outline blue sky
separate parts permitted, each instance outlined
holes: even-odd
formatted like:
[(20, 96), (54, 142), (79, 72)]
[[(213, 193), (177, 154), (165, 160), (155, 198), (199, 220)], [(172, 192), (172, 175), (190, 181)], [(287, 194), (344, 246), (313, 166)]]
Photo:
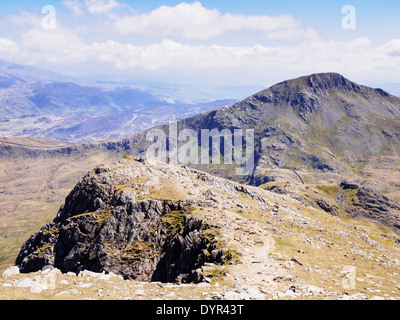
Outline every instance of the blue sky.
[[(338, 22), (342, 17), (340, 10), (345, 5), (349, 4), (354, 6), (358, 12), (358, 28), (352, 35), (361, 35), (370, 36), (377, 41), (381, 41), (390, 37), (395, 37), (400, 36), (400, 1), (388, 0), (379, 1), (365, 0), (353, 0), (349, 1), (343, 0), (326, 1), (314, 0), (301, 1), (291, 0), (270, 1), (260, 0), (250, 0), (246, 1), (240, 0), (206, 0), (200, 2), (206, 7), (212, 9), (217, 9), (222, 13), (227, 13), (251, 15), (271, 15), (290, 14), (302, 20), (328, 37), (336, 39), (348, 35), (338, 28)], [(35, 12), (39, 13), (42, 7), (49, 4), (55, 6), (60, 11), (68, 17), (68, 10), (63, 4), (62, 0), (53, 1), (49, 0), (43, 1), (21, 0), (2, 2), (0, 5), (0, 17), (4, 17), (11, 14), (15, 14), (21, 11)], [(183, 1), (165, 1), (159, 0), (135, 1), (127, 0), (121, 2), (126, 3), (139, 13), (149, 12), (163, 5), (171, 6), (175, 6)]]
[[(194, 85), (207, 84), (211, 86), (267, 86), (282, 80), (316, 72), (339, 72), (357, 82), (386, 89), (400, 93), (400, 1), (341, 0), (329, 1), (301, 1), (287, 0), (273, 1), (251, 0), (246, 1), (230, 0), (178, 1), (80, 0), (36, 1), (19, 0), (0, 3), (0, 59), (41, 67), (69, 75), (95, 78), (139, 78), (151, 81), (179, 82)], [(56, 29), (45, 30), (42, 24), (44, 17), (40, 10), (46, 5), (53, 5), (56, 10)], [(355, 10), (355, 29), (343, 29), (342, 20), (346, 15), (341, 12), (344, 5), (351, 5)]]

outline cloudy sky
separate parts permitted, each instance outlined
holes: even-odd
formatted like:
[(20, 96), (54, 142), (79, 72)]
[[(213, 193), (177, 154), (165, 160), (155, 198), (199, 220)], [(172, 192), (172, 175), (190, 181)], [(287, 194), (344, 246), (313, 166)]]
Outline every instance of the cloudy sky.
[[(266, 87), (280, 81), (317, 72), (338, 72), (359, 83), (383, 88), (400, 96), (400, 1), (338, 0), (333, 1), (257, 0), (209, 0), (192, 2), (149, 0), (66, 0), (50, 1), (14, 0), (0, 3), (0, 59), (17, 63), (41, 67), (64, 74), (95, 79), (122, 77), (176, 83), (186, 83), (235, 86), (257, 86)], [(346, 5), (351, 5), (355, 11), (350, 11)], [(49, 5), (56, 11), (49, 11)]]

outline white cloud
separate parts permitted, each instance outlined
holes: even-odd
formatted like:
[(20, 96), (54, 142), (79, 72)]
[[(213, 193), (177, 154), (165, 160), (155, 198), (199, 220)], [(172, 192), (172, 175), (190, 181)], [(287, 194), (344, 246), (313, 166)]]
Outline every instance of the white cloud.
[(83, 3), (79, 0), (63, 0), (63, 5), (67, 7), (74, 15), (83, 15), (84, 13), (84, 7)]
[(70, 49), (75, 51), (82, 43), (79, 37), (72, 33), (58, 29), (54, 30), (33, 29), (21, 35), (20, 45), (25, 49), (28, 49), (34, 52), (53, 52), (55, 55), (61, 51)]
[[(82, 25), (70, 25), (62, 14), (57, 15), (57, 30), (45, 30), (41, 28), (42, 15), (23, 12), (0, 19), (0, 28), (7, 31), (7, 35), (0, 39), (0, 59), (49, 68), (66, 74), (122, 74), (149, 77), (154, 79), (168, 81), (182, 81), (223, 85), (270, 85), (278, 81), (316, 72), (338, 72), (349, 78), (362, 84), (375, 83), (397, 83), (400, 72), (400, 39), (395, 39), (379, 46), (367, 38), (361, 38), (348, 41), (331, 41), (320, 38), (315, 30), (305, 25), (290, 15), (276, 16), (231, 14), (205, 8), (199, 1), (191, 4), (183, 2), (173, 7), (163, 6), (147, 14), (135, 14), (132, 8), (115, 0), (63, 0), (63, 4), (75, 15), (87, 14)], [(205, 40), (222, 37), (212, 42), (218, 43), (228, 32), (242, 32), (237, 37), (238, 41), (244, 36), (251, 35), (259, 42), (261, 33), (267, 39), (284, 39), (289, 41), (273, 45), (266, 41), (251, 45), (209, 45), (210, 41), (192, 41), (188, 43), (187, 39)], [(134, 34), (151, 35), (152, 43), (145, 37), (125, 37), (120, 34)], [(118, 16), (124, 10), (126, 17)]]
[(118, 8), (120, 5), (118, 1), (114, 0), (85, 0), (85, 3), (89, 12), (92, 14), (105, 14), (107, 15), (111, 13), (113, 9)]
[(0, 37), (0, 58), (18, 63), (50, 66), (62, 72), (83, 72), (87, 74), (117, 73), (134, 74), (152, 74), (154, 78), (166, 80), (172, 77), (213, 84), (246, 85), (267, 84), (293, 77), (318, 72), (339, 72), (353, 80), (363, 83), (367, 81), (397, 81), (400, 73), (400, 40), (394, 40), (378, 47), (367, 38), (361, 38), (350, 41), (340, 41), (308, 40), (296, 45), (276, 46), (255, 45), (251, 46), (193, 45), (168, 39), (147, 45), (139, 45), (111, 40), (100, 42), (85, 42), (72, 31), (61, 27), (56, 30), (33, 29), (24, 33), (18, 41)]
[(21, 52), (16, 42), (13, 41), (9, 39), (4, 38), (0, 38), (0, 59), (5, 60), (11, 60), (15, 57), (21, 55)]
[(20, 29), (21, 28), (25, 29), (34, 27), (41, 26), (42, 17), (39, 16), (26, 11), (22, 11), (17, 14), (13, 14), (8, 16), (4, 18), (0, 21), (0, 26), (5, 28), (8, 27), (9, 29), (16, 28)]
[(304, 42), (294, 46), (281, 46), (271, 47), (259, 45), (249, 46), (193, 45), (167, 40), (147, 45), (137, 45), (109, 40), (104, 42), (86, 43), (77, 36), (66, 30), (45, 31), (41, 30), (32, 30), (21, 36), (21, 41), (17, 42), (8, 39), (0, 38), (0, 58), (22, 63), (41, 65), (51, 65), (59, 70), (71, 71), (72, 69), (86, 73), (101, 73), (151, 74), (156, 78), (167, 80), (172, 77), (213, 84), (246, 85), (265, 84), (315, 72), (339, 72), (353, 80), (363, 83), (374, 80), (397, 81), (400, 70), (400, 40), (394, 40), (382, 46), (374, 46), (370, 40), (363, 38), (345, 42), (316, 40)]
[(395, 39), (380, 47), (381, 50), (390, 56), (395, 57), (400, 57), (400, 39)]
[(281, 80), (292, 77), (317, 72), (338, 72), (355, 80), (369, 78), (372, 80), (380, 75), (385, 78), (397, 79), (400, 69), (400, 57), (390, 55), (388, 51), (381, 47), (374, 47), (368, 39), (361, 38), (347, 42), (321, 41), (305, 42), (297, 46), (289, 47), (268, 47), (259, 45), (242, 47), (191, 45), (169, 40), (165, 40), (149, 45), (142, 45), (124, 44), (114, 41), (108, 41), (101, 43), (94, 43), (81, 48), (82, 54), (86, 53), (88, 61), (111, 65), (117, 70), (140, 73), (144, 70), (151, 72), (156, 76), (167, 75), (212, 83), (229, 84), (257, 84), (264, 83), (272, 79)]
[(289, 15), (273, 16), (259, 15), (261, 16), (250, 16), (234, 14), (221, 14), (217, 9), (207, 9), (199, 2), (195, 2), (191, 4), (183, 2), (174, 7), (162, 6), (154, 10), (148, 14), (136, 15), (121, 17), (115, 21), (116, 29), (122, 34), (129, 34), (134, 33), (150, 35), (173, 36), (178, 36), (188, 39), (197, 39), (204, 40), (220, 36), (230, 31), (239, 31), (246, 30), (263, 32), (268, 39), (286, 39), (288, 40), (301, 39), (310, 35), (315, 36), (310, 28), (306, 28), (298, 21)]
[[(131, 13), (120, 20), (116, 19), (116, 8), (125, 10), (126, 5), (113, 0), (64, 0), (63, 4), (75, 14), (90, 13), (95, 15), (106, 14), (101, 19), (95, 18), (78, 29), (62, 24), (62, 15), (57, 19), (57, 30), (42, 30), (41, 25), (42, 16), (24, 12), (4, 18), (0, 22), (0, 26), (9, 25), (11, 30), (17, 30), (16, 37), (0, 38), (0, 58), (24, 64), (49, 65), (58, 70), (68, 72), (103, 73), (152, 74), (156, 77), (164, 77), (164, 81), (171, 77), (223, 84), (260, 84), (306, 74), (331, 71), (338, 72), (355, 80), (368, 78), (382, 79), (386, 82), (397, 81), (400, 70), (400, 40), (393, 40), (379, 47), (367, 38), (361, 38), (350, 41), (327, 41), (319, 38), (315, 30), (304, 25), (289, 15), (273, 17), (241, 15), (225, 13), (205, 8), (198, 1), (191, 4), (183, 2), (174, 7), (163, 6), (147, 14), (135, 15)], [(301, 40), (273, 46), (264, 44), (241, 46), (187, 44), (184, 39), (208, 39), (224, 35), (225, 33), (245, 30), (261, 32), (269, 39)], [(165, 40), (148, 44), (125, 43), (118, 41), (112, 29), (107, 27), (113, 22), (123, 34), (138, 33), (165, 36)], [(89, 27), (96, 30), (96, 34), (82, 30)], [(96, 25), (100, 19), (102, 26)], [(105, 30), (111, 33), (101, 32), (97, 30)]]

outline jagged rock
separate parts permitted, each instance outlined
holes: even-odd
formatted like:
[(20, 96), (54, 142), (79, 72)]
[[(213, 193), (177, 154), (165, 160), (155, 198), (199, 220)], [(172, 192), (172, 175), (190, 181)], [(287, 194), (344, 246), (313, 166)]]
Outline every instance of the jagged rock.
[(343, 181), (340, 183), (340, 187), (344, 189), (345, 190), (347, 189), (356, 190), (360, 189), (360, 186), (354, 183), (350, 183), (347, 181)]
[(101, 166), (95, 169), (95, 173), (98, 174), (109, 172), (111, 169), (110, 167), (106, 166)]
[(325, 200), (321, 199), (317, 199), (316, 202), (320, 208), (326, 212), (331, 213), (333, 215), (337, 216), (336, 208), (335, 207), (328, 204)]
[(346, 210), (347, 214), (352, 217), (362, 217), (370, 219), (376, 222), (389, 227), (398, 234), (400, 234), (399, 224), (400, 218), (398, 211), (400, 208), (396, 203), (384, 196), (370, 189), (362, 187), (356, 184), (346, 182), (342, 182), (339, 186), (345, 190), (353, 190), (355, 193), (347, 205)]
[[(112, 168), (101, 166), (85, 175), (68, 196), (53, 222), (44, 227), (24, 244), (17, 258), (16, 263), (24, 273), (37, 271), (48, 265), (56, 267), (65, 273), (70, 272), (81, 275), (89, 272), (121, 275), (126, 279), (136, 279), (142, 281), (183, 282), (198, 282), (204, 280), (198, 269), (206, 262), (221, 263), (227, 250), (215, 250), (215, 238), (206, 234), (214, 228), (191, 214), (191, 210), (187, 202), (179, 201), (148, 199), (138, 199), (136, 195), (121, 189), (130, 178), (115, 174)], [(261, 197), (250, 191), (243, 189), (251, 197), (261, 201)], [(215, 202), (211, 201), (203, 205), (207, 207), (213, 206)], [(153, 183), (159, 185), (158, 180), (154, 179)], [(124, 171), (130, 171), (127, 166)], [(133, 175), (135, 170), (130, 170)]]
[(252, 191), (249, 190), (249, 188), (247, 188), (242, 185), (239, 185), (235, 186), (235, 188), (236, 190), (245, 194), (250, 198), (262, 204), (266, 203), (266, 200), (262, 197), (256, 193)]

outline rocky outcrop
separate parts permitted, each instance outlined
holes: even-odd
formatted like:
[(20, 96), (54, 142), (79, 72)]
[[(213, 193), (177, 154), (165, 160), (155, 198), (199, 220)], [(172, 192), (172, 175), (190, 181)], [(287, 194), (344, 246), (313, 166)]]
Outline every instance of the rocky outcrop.
[(400, 209), (399, 205), (382, 195), (371, 189), (362, 187), (354, 183), (345, 181), (340, 184), (340, 187), (344, 189), (354, 193), (347, 206), (346, 211), (349, 216), (354, 217), (360, 217), (367, 218), (393, 229), (398, 234), (400, 234), (400, 215), (399, 213)]
[(142, 281), (183, 282), (199, 282), (204, 278), (199, 268), (207, 262), (220, 263), (227, 259), (226, 249), (220, 247), (216, 238), (217, 230), (192, 214), (192, 210), (186, 201), (174, 201), (151, 199), (139, 199), (133, 194), (123, 190), (117, 173), (109, 167), (101, 166), (86, 175), (76, 186), (68, 196), (53, 222), (43, 228), (23, 245), (16, 262), (22, 273), (35, 272), (47, 265), (52, 265), (65, 273), (70, 272), (78, 273), (84, 270), (122, 275), (126, 279), (136, 279)]

